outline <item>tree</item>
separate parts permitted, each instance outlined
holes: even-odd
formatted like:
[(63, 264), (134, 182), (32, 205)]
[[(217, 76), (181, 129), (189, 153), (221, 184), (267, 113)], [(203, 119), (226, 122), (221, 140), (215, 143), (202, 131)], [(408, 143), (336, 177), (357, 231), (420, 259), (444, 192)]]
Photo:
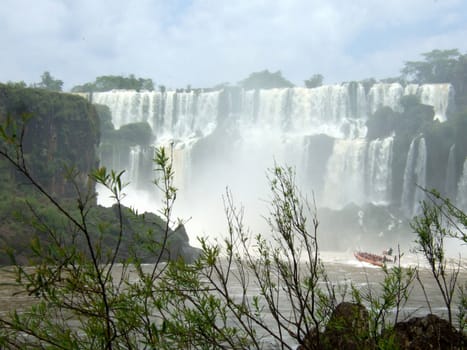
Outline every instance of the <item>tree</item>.
[(430, 267), (434, 279), (440, 291), (447, 310), (449, 323), (453, 326), (453, 303), (456, 291), (458, 289), (460, 302), (458, 317), (459, 326), (462, 330), (466, 325), (467, 319), (467, 284), (459, 286), (458, 279), (461, 266), (460, 259), (458, 263), (450, 266), (446, 253), (445, 240), (450, 237), (455, 237), (467, 244), (467, 215), (451, 203), (449, 199), (443, 198), (436, 190), (428, 191), (424, 189), (429, 200), (426, 202), (422, 202), (422, 215), (416, 217), (411, 226), (414, 231), (417, 235), (417, 248), (425, 257)]
[(455, 99), (460, 111), (467, 107), (467, 100), (466, 96), (467, 86), (467, 54), (461, 55), (457, 49), (441, 50), (436, 49), (426, 53), (423, 53), (424, 61), (411, 61), (405, 62), (405, 67), (401, 70), (402, 76), (406, 81), (420, 84), (431, 83), (450, 83), (454, 86), (455, 92)]
[(323, 75), (319, 74), (315, 74), (309, 79), (304, 81), (306, 87), (309, 88), (315, 88), (321, 86), (323, 83), (324, 78)]
[(45, 71), (41, 76), (41, 82), (33, 86), (35, 87), (57, 92), (62, 91), (63, 81), (58, 79), (54, 79), (48, 71)]
[(401, 71), (406, 80), (421, 84), (430, 83), (445, 83), (452, 82), (455, 78), (456, 67), (459, 59), (461, 56), (457, 49), (441, 50), (436, 49), (421, 55), (426, 59), (423, 61), (406, 61), (404, 67)]
[(282, 88), (293, 87), (294, 85), (289, 81), (283, 77), (281, 72), (279, 71), (272, 73), (267, 70), (263, 70), (265, 71), (250, 73), (249, 77), (239, 82), (239, 85), (245, 89), (261, 89)]
[(8, 81), (6, 84), (7, 86), (15, 88), (26, 88), (27, 86), (27, 84), (23, 81), (14, 82), (12, 81)]
[(152, 79), (137, 78), (132, 73), (128, 77), (122, 76), (116, 76), (112, 75), (102, 76), (97, 77), (94, 82), (89, 82), (82, 85), (77, 85), (72, 88), (72, 92), (98, 92), (109, 91), (115, 89), (142, 90), (154, 91), (154, 84)]
[[(10, 124), (0, 127), (0, 155), (30, 182), (32, 186), (48, 200), (61, 215), (65, 222), (61, 230), (56, 230), (36, 215), (35, 225), (51, 238), (47, 246), (33, 239), (34, 264), (30, 267), (14, 264), (15, 275), (12, 283), (17, 290), (35, 297), (34, 302), (22, 310), (0, 315), (0, 347), (11, 349), (36, 348), (59, 349), (260, 349), (266, 347), (265, 336), (271, 338), (278, 349), (296, 349), (290, 338), (304, 350), (330, 348), (321, 336), (323, 329), (328, 329), (330, 316), (339, 298), (344, 299), (346, 291), (341, 292), (328, 278), (318, 252), (316, 209), (297, 191), (293, 168), (276, 166), (268, 172), (271, 192), (270, 210), (267, 222), (270, 227), (270, 236), (252, 235), (243, 224), (243, 210), (235, 207), (231, 194), (227, 192), (225, 204), (229, 233), (222, 244), (201, 239), (202, 252), (193, 264), (177, 259), (161, 264), (166, 254), (170, 254), (170, 228), (177, 191), (173, 184), (173, 161), (163, 147), (155, 154), (156, 175), (155, 184), (163, 195), (160, 213), (164, 221), (164, 234), (160, 238), (151, 230), (140, 232), (130, 260), (119, 260), (118, 255), (124, 235), (124, 220), (121, 202), (124, 186), (120, 174), (100, 167), (90, 175), (93, 180), (109, 190), (116, 202), (115, 208), (119, 229), (115, 245), (109, 250), (103, 246), (106, 223), (96, 226), (97, 234), (92, 234), (88, 221), (95, 207), (94, 194), (77, 191), (76, 210), (71, 212), (42, 187), (28, 171), (21, 144), (24, 133), (10, 119)], [(377, 330), (383, 330), (390, 310), (396, 308), (396, 316), (410, 294), (411, 272), (406, 274), (398, 267), (391, 271), (384, 269), (381, 298), (372, 293), (361, 293), (352, 285), (352, 297), (360, 304), (370, 304), (376, 324), (359, 326), (358, 334), (362, 342), (352, 348), (367, 348), (374, 343), (385, 349), (390, 348)], [(142, 252), (152, 253), (154, 264), (144, 265), (139, 257)], [(248, 295), (249, 287), (257, 288), (257, 295)], [(333, 324), (337, 330), (343, 324)]]

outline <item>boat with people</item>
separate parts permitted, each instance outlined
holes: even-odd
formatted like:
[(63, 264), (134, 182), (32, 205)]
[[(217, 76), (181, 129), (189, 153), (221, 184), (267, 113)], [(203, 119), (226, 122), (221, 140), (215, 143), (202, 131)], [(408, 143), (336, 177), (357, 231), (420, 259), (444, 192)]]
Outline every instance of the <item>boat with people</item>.
[(395, 261), (392, 257), (392, 248), (388, 248), (390, 249), (384, 251), (381, 255), (377, 254), (360, 251), (354, 252), (354, 255), (356, 259), (360, 261), (369, 263), (376, 266), (383, 267), (386, 263)]

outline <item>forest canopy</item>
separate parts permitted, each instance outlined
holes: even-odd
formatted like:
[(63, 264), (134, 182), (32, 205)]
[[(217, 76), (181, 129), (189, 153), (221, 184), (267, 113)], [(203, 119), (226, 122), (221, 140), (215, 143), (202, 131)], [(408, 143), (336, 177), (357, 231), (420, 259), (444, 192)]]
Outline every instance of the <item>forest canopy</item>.
[(142, 90), (147, 90), (151, 91), (154, 90), (154, 84), (151, 78), (136, 78), (132, 73), (128, 77), (122, 76), (109, 75), (97, 77), (94, 82), (89, 82), (82, 85), (75, 86), (70, 90), (73, 92), (98, 92), (107, 91), (115, 89)]

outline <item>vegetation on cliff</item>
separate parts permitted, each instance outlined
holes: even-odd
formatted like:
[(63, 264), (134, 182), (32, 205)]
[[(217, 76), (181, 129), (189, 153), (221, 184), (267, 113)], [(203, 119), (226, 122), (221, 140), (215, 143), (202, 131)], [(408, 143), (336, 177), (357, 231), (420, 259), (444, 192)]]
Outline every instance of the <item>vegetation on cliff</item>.
[[(171, 230), (172, 213), (177, 191), (174, 187), (172, 161), (163, 148), (156, 155), (156, 185), (162, 192), (161, 218), (151, 214), (140, 215), (121, 206), (124, 188), (122, 174), (100, 168), (91, 172), (90, 185), (84, 186), (81, 170), (62, 173), (62, 186), (49, 178), (57, 176), (58, 166), (74, 160), (73, 153), (61, 155), (58, 145), (68, 149), (78, 140), (67, 138), (68, 122), (75, 120), (80, 137), (88, 129), (94, 149), (99, 135), (96, 113), (91, 106), (92, 122), (82, 129), (75, 115), (57, 111), (47, 104), (61, 97), (11, 86), (3, 92), (2, 119), (0, 151), (4, 161), (0, 163), (2, 206), (0, 213), (8, 224), (6, 232), (27, 242), (19, 249), (8, 250), (16, 265), (11, 270), (14, 286), (20, 294), (34, 298), (31, 304), (0, 317), (0, 346), (4, 348), (105, 349), (239, 348), (262, 348), (270, 341), (282, 348), (290, 349), (299, 344), (301, 349), (335, 348), (345, 336), (341, 329), (357, 326), (352, 336), (359, 348), (404, 348), (398, 341), (399, 320), (417, 274), (417, 269), (404, 269), (399, 265), (383, 269), (384, 279), (377, 289), (355, 285), (337, 285), (331, 282), (319, 257), (318, 234), (319, 223), (315, 208), (301, 196), (296, 186), (292, 168), (276, 166), (268, 172), (271, 198), (268, 222), (272, 236), (252, 235), (244, 226), (242, 209), (237, 208), (230, 193), (226, 193), (225, 208), (229, 232), (222, 243), (200, 238), (202, 248), (199, 257), (188, 264), (183, 259), (187, 238), (183, 229)], [(426, 258), (449, 313), (448, 330), (456, 326), (454, 347), (464, 348), (467, 309), (466, 284), (458, 279), (460, 264), (448, 270), (443, 240), (451, 235), (466, 243), (467, 216), (434, 190), (428, 194), (429, 201), (423, 205), (423, 214), (413, 222), (419, 249)], [(426, 136), (428, 148), (453, 136), (463, 143), (459, 128), (466, 119), (465, 113), (443, 124), (433, 121), (433, 110), (411, 97), (403, 101), (404, 111), (400, 113), (384, 110), (378, 111), (368, 124), (370, 137), (384, 137), (396, 131), (396, 147), (406, 148), (414, 134), (421, 132)], [(341, 301), (348, 298), (368, 322), (342, 323), (335, 316)], [(117, 204), (109, 210), (95, 206), (94, 183), (107, 188)], [(129, 146), (135, 144), (148, 126), (138, 123), (122, 130), (120, 135)], [(100, 106), (102, 134), (116, 135), (105, 108)], [(85, 101), (72, 99), (69, 104), (80, 110), (89, 106)], [(17, 102), (8, 89), (16, 89), (26, 96)], [(44, 130), (48, 132), (46, 140), (57, 139), (51, 144), (40, 143)], [(57, 159), (64, 161), (51, 168), (40, 168)], [(35, 113), (39, 111), (40, 124), (34, 125)], [(435, 161), (442, 159), (441, 153), (433, 152)], [(290, 308), (282, 309), (282, 296)], [(23, 267), (27, 256), (32, 267)], [(321, 139), (314, 142), (328, 144), (329, 139)], [(143, 265), (145, 261), (156, 262), (152, 266)], [(250, 288), (255, 288), (257, 294), (251, 296)], [(403, 158), (395, 162), (403, 167)], [(438, 146), (445, 151), (447, 144)], [(17, 198), (11, 202), (11, 193)]]
[[(48, 91), (44, 89), (18, 88), (0, 84), (0, 121), (4, 123), (9, 120), (11, 126), (15, 123), (18, 127), (17, 132), (24, 130), (24, 134), (20, 135), (23, 139), (23, 151), (33, 174), (47, 190), (60, 196), (64, 196), (73, 193), (73, 189), (66, 185), (66, 169), (74, 168), (80, 179), (79, 186), (84, 189), (87, 185), (87, 175), (98, 164), (95, 149), (99, 143), (99, 121), (94, 107), (79, 96)], [(19, 180), (13, 171), (10, 176)], [(23, 129), (24, 124), (28, 127)]]
[[(161, 265), (164, 253), (168, 251), (170, 236), (167, 224), (171, 219), (177, 191), (173, 186), (173, 164), (163, 148), (156, 155), (156, 185), (163, 193), (161, 209), (165, 227), (162, 241), (151, 231), (141, 233), (139, 251), (132, 251), (129, 259), (121, 259), (118, 254), (122, 248), (123, 230), (126, 221), (121, 204), (124, 186), (120, 175), (101, 168), (92, 173), (92, 178), (111, 192), (117, 202), (116, 206), (118, 234), (111, 249), (103, 249), (103, 226), (98, 224), (98, 236), (92, 235), (88, 225), (92, 204), (86, 197), (79, 196), (75, 205), (76, 215), (58, 203), (31, 178), (22, 164), (9, 156), (9, 152), (20, 147), (14, 134), (6, 134), (8, 148), (1, 153), (20, 171), (63, 218), (73, 234), (73, 241), (83, 244), (68, 244), (62, 233), (42, 224), (42, 232), (52, 238), (47, 247), (34, 240), (31, 247), (37, 263), (30, 269), (18, 264), (12, 270), (16, 291), (35, 296), (32, 305), (0, 317), (0, 346), (7, 348), (25, 348), (39, 345), (54, 349), (142, 349), (194, 348), (199, 349), (261, 349), (270, 344), (292, 350), (298, 343), (301, 349), (330, 349), (346, 344), (363, 349), (404, 349), (414, 345), (409, 332), (402, 334), (404, 326), (397, 321), (403, 318), (402, 310), (410, 295), (417, 271), (413, 268), (405, 269), (396, 264), (393, 268), (383, 268), (384, 278), (380, 286), (338, 285), (331, 282), (320, 259), (317, 235), (319, 224), (314, 207), (309, 205), (296, 188), (293, 169), (276, 166), (269, 171), (271, 194), (269, 218), (271, 236), (253, 235), (243, 225), (243, 210), (236, 207), (231, 194), (227, 191), (225, 200), (228, 234), (222, 243), (200, 239), (202, 249), (197, 259), (190, 264), (183, 260), (173, 260)], [(429, 210), (412, 226), (418, 234), (419, 248), (426, 256), (441, 290), (447, 293), (446, 304), (450, 316), (443, 328), (448, 335), (431, 332), (430, 339), (448, 339), (453, 348), (461, 348), (466, 345), (465, 329), (467, 299), (463, 282), (457, 280), (459, 266), (450, 272), (446, 268), (443, 239), (450, 235), (465, 241), (466, 215), (433, 192), (433, 202), (425, 204)], [(140, 258), (141, 250), (156, 256), (155, 265), (145, 266)], [(455, 219), (458, 224), (453, 229), (439, 225), (443, 218)], [(354, 307), (339, 301), (350, 297), (358, 312), (354, 314)], [(425, 321), (415, 321), (417, 333), (425, 326)], [(459, 305), (452, 304), (454, 293), (458, 293)], [(255, 288), (259, 293), (251, 295), (250, 288)], [(437, 328), (437, 320), (428, 322)], [(350, 309), (343, 315), (341, 309)], [(282, 308), (285, 299), (288, 307)]]
[(73, 92), (92, 92), (109, 91), (115, 89), (142, 90), (154, 90), (154, 84), (152, 79), (140, 78), (136, 78), (132, 73), (128, 77), (122, 76), (116, 76), (112, 75), (100, 76), (96, 78), (94, 82), (89, 82), (82, 85), (77, 85), (70, 90)]
[[(128, 145), (147, 143), (152, 135), (149, 127), (144, 123), (127, 126), (115, 132), (109, 118), (105, 118), (106, 107), (98, 106), (99, 118), (95, 107), (79, 96), (17, 86), (0, 85), (0, 121), (2, 125), (1, 132), (3, 137), (9, 133), (15, 135), (17, 141), (21, 143), (21, 151), (29, 174), (46, 191), (75, 217), (79, 214), (75, 207), (75, 199), (78, 194), (86, 195), (90, 202), (95, 203), (94, 182), (90, 180), (89, 175), (98, 165), (96, 150), (100, 142), (100, 124), (104, 135), (112, 134), (112, 138)], [(55, 231), (65, 231), (63, 219), (58, 211), (41, 197), (25, 176), (2, 157), (0, 161), (0, 240), (2, 247), (10, 249), (14, 252), (18, 262), (27, 263), (32, 255), (30, 244), (33, 239), (45, 246), (49, 243), (48, 237), (40, 230), (43, 226)], [(149, 213), (133, 218), (128, 209), (122, 209), (122, 217), (124, 222), (121, 255), (128, 257), (130, 244), (135, 240), (135, 234), (151, 230), (155, 231), (154, 235), (161, 241), (164, 224), (158, 216)], [(118, 220), (115, 209), (96, 206), (91, 214), (87, 217), (91, 232), (100, 232), (104, 249), (115, 244), (118, 231), (116, 224)], [(188, 246), (188, 237), (182, 233), (176, 235), (171, 233), (173, 257), (182, 255), (183, 248)], [(71, 244), (83, 244), (74, 240), (73, 231), (62, 238)], [(12, 263), (4, 250), (0, 257), (0, 265)], [(3, 151), (8, 146), (8, 142), (2, 138), (0, 145)], [(151, 260), (152, 256), (141, 255), (142, 260)]]
[(269, 70), (263, 70), (265, 71), (256, 72), (252, 73), (246, 78), (237, 84), (245, 89), (261, 89), (282, 88), (293, 87), (294, 85), (284, 77), (280, 71), (274, 72), (269, 72)]

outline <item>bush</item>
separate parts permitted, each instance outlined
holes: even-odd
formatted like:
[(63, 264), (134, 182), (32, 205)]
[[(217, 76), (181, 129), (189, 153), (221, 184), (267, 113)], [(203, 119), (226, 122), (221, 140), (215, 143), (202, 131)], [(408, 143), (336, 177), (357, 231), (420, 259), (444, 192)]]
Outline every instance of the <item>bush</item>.
[[(51, 242), (45, 246), (39, 239), (31, 241), (35, 264), (29, 267), (15, 263), (13, 272), (15, 289), (34, 298), (30, 305), (0, 317), (0, 347), (15, 349), (170, 349), (179, 348), (214, 349), (260, 349), (271, 343), (284, 349), (292, 349), (298, 343), (301, 349), (327, 348), (322, 336), (330, 326), (339, 331), (336, 321), (328, 322), (338, 302), (349, 297), (347, 288), (330, 283), (320, 258), (317, 236), (319, 224), (314, 207), (296, 189), (294, 169), (276, 166), (268, 172), (271, 195), (268, 221), (270, 229), (270, 235), (252, 235), (243, 225), (243, 210), (236, 207), (229, 191), (225, 197), (225, 209), (229, 233), (223, 242), (211, 242), (201, 238), (202, 251), (196, 262), (190, 264), (180, 259), (164, 262), (170, 253), (172, 214), (177, 192), (173, 185), (173, 164), (163, 148), (156, 153), (156, 185), (163, 194), (160, 215), (164, 218), (162, 236), (155, 234), (155, 230), (142, 231), (129, 259), (119, 258), (126, 218), (121, 203), (124, 186), (120, 174), (101, 168), (92, 173), (93, 180), (110, 190), (116, 202), (115, 207), (118, 231), (111, 249), (105, 248), (105, 222), (95, 228), (88, 224), (94, 209), (93, 194), (78, 193), (75, 211), (70, 211), (54, 199), (31, 175), (22, 160), (21, 146), (14, 135), (4, 132), (0, 154), (38, 190), (67, 224), (61, 230), (46, 225), (38, 226)], [(362, 322), (357, 335), (368, 345), (375, 344), (386, 349), (395, 341), (391, 337), (381, 338), (380, 333), (393, 327), (387, 316), (394, 307), (397, 321), (400, 309), (409, 297), (414, 271), (401, 269), (400, 265), (390, 269), (383, 269), (385, 275), (379, 296), (373, 290), (361, 291), (352, 286), (352, 299), (359, 305), (369, 305), (371, 319), (369, 328)], [(436, 238), (437, 220), (431, 221), (432, 215), (426, 215), (413, 225), (417, 232), (420, 224), (420, 244), (427, 257), (431, 245), (425, 245), (425, 234)], [(451, 214), (455, 214), (465, 227), (465, 216), (448, 202), (438, 198)], [(154, 265), (142, 264), (141, 254), (152, 254)], [(465, 293), (458, 313), (465, 316)], [(466, 240), (464, 233), (459, 238)], [(252, 288), (257, 293), (251, 296)]]

